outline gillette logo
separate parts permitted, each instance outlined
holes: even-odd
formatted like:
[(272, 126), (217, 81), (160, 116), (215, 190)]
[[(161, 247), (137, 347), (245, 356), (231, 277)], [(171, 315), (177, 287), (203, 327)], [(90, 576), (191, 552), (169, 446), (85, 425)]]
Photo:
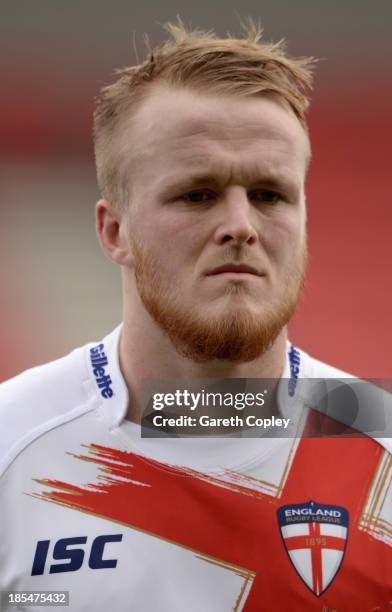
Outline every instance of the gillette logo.
[(290, 397), (293, 397), (295, 394), (298, 378), (300, 371), (300, 364), (301, 360), (300, 353), (297, 349), (291, 346), (289, 353), (290, 375), (290, 379), (288, 385), (288, 392)]
[(99, 344), (99, 345), (90, 349), (90, 357), (94, 375), (96, 379), (96, 382), (101, 392), (102, 398), (108, 399), (112, 397), (114, 393), (111, 387), (112, 383), (110, 376), (106, 374), (105, 368), (108, 364), (108, 360), (106, 355), (104, 351), (104, 344)]

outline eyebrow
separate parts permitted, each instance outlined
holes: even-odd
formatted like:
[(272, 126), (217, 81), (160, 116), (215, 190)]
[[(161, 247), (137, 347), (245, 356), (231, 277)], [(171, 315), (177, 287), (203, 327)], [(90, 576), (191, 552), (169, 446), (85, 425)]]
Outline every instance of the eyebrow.
[[(174, 190), (179, 191), (188, 189), (192, 187), (199, 187), (207, 185), (212, 185), (219, 188), (228, 183), (228, 176), (224, 177), (221, 171), (216, 172), (190, 173), (189, 175), (181, 176), (182, 175), (169, 177), (163, 180), (162, 189), (165, 192), (170, 192)], [(259, 185), (274, 190), (287, 190), (297, 192), (299, 186), (293, 179), (282, 173), (275, 173), (252, 169), (247, 171), (246, 183), (256, 186)]]

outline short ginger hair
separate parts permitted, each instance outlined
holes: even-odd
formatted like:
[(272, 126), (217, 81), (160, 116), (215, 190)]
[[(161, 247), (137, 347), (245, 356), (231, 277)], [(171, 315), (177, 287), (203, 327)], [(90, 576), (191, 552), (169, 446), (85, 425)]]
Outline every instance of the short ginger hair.
[(126, 124), (152, 90), (152, 84), (164, 83), (175, 88), (185, 88), (201, 93), (211, 93), (238, 96), (259, 96), (267, 94), (275, 94), (292, 109), (306, 132), (307, 128), (305, 113), (310, 101), (306, 92), (311, 88), (314, 57), (291, 58), (286, 55), (284, 39), (274, 44), (261, 41), (262, 29), (251, 20), (243, 25), (245, 37), (235, 38), (230, 35), (221, 39), (212, 31), (189, 30), (179, 18), (177, 23), (169, 23), (164, 26), (172, 37), (153, 49), (146, 39), (148, 55), (142, 63), (116, 70), (117, 81), (102, 88), (97, 97), (94, 118), (94, 142), (98, 184), (103, 197), (119, 208), (126, 207), (129, 198), (130, 180), (124, 168), (126, 153), (120, 145), (120, 137)]

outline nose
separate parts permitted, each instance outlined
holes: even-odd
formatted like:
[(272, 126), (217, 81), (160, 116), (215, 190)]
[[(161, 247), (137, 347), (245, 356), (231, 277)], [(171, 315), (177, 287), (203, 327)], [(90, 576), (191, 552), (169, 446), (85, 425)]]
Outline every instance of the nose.
[(219, 223), (214, 236), (216, 243), (220, 245), (226, 243), (230, 243), (234, 246), (240, 246), (245, 244), (252, 245), (257, 241), (258, 235), (251, 218), (252, 212), (252, 208), (245, 190), (241, 188), (235, 188), (227, 195), (219, 208)]

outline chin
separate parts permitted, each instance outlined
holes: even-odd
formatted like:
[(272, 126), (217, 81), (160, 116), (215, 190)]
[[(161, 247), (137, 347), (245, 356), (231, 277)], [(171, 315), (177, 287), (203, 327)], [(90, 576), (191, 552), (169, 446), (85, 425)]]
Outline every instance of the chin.
[(223, 297), (220, 304), (217, 304), (216, 312), (220, 310), (222, 315), (228, 312), (241, 314), (244, 313), (248, 313), (253, 315), (262, 317), (265, 308), (270, 308), (270, 304), (266, 300), (264, 296), (257, 296), (242, 292), (233, 292)]

